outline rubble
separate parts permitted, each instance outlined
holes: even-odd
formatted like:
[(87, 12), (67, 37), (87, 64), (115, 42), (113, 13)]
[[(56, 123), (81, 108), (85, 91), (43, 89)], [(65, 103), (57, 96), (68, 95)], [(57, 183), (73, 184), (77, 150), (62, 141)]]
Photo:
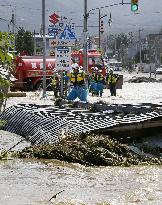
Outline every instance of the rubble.
[(155, 78), (144, 77), (140, 77), (134, 76), (126, 82), (131, 83), (136, 83), (149, 82), (162, 82), (160, 80), (156, 80)]
[(45, 145), (36, 145), (29, 148), (26, 148), (20, 152), (17, 152), (16, 156), (21, 158), (25, 158), (50, 159), (56, 159), (60, 160), (74, 163), (78, 163), (89, 166), (120, 166), (143, 165), (151, 165), (155, 164), (160, 165), (162, 164), (162, 158), (158, 157), (150, 157), (149, 154), (141, 155), (136, 153), (125, 144), (122, 144), (118, 141), (113, 139), (109, 136), (101, 135), (89, 134), (87, 135), (82, 135), (78, 138), (79, 137), (68, 137), (64, 138), (60, 141), (58, 143)]

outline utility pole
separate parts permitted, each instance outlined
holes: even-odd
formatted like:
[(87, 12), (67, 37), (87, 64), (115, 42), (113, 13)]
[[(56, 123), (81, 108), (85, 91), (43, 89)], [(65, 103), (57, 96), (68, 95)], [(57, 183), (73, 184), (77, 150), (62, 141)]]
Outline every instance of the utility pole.
[(8, 33), (10, 33), (10, 27), (8, 23)]
[(35, 29), (34, 31), (34, 57), (36, 54), (36, 40), (35, 33)]
[(141, 72), (142, 62), (142, 55), (141, 42), (141, 31), (144, 31), (140, 29), (139, 30), (139, 42), (140, 56), (140, 70)]
[(100, 31), (101, 25), (101, 12), (99, 7), (98, 11), (99, 9), (99, 50), (101, 46), (101, 29)]
[(15, 23), (14, 16), (14, 11), (12, 9), (12, 17), (11, 21), (12, 25), (12, 32), (14, 35), (15, 31), (14, 27)]
[(46, 96), (46, 45), (45, 30), (45, 0), (42, 0), (42, 25), (43, 41), (43, 96), (41, 97), (45, 98)]
[(116, 36), (115, 34), (114, 43), (114, 47), (115, 53), (114, 51), (115, 55), (115, 59), (116, 57)]
[[(12, 33), (15, 37), (15, 19), (14, 10), (12, 10), (12, 15), (10, 23), (12, 23)], [(13, 48), (15, 51), (15, 38), (13, 41), (14, 48)]]
[(130, 34), (130, 50), (131, 62), (131, 66), (133, 62), (133, 60), (132, 62), (133, 58), (132, 48), (133, 44), (133, 33), (132, 32), (128, 33)]
[[(107, 14), (106, 14), (103, 16), (101, 16), (101, 12), (100, 8), (95, 8), (99, 10), (99, 50), (101, 47), (101, 33), (103, 33), (104, 32), (103, 27), (103, 20), (101, 24), (101, 19), (107, 16)], [(102, 28), (102, 29), (101, 30), (101, 28)]]
[(88, 72), (87, 61), (87, 30), (88, 32), (87, 23), (88, 16), (87, 11), (87, 0), (84, 0), (84, 22), (83, 37), (84, 40), (83, 45), (83, 67), (86, 72)]

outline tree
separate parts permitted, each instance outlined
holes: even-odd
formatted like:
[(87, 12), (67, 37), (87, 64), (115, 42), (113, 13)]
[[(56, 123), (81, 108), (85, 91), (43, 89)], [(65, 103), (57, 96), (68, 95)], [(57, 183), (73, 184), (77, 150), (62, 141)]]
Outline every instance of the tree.
[(118, 50), (124, 45), (126, 47), (128, 47), (128, 39), (127, 35), (126, 35), (122, 33), (120, 34), (116, 37), (116, 49)]
[[(142, 50), (141, 53), (141, 61), (144, 63), (148, 63), (148, 60), (146, 56), (147, 56), (148, 51), (146, 50)], [(135, 61), (136, 63), (140, 63), (140, 52), (137, 52), (135, 56)]]
[[(14, 56), (8, 52), (9, 50), (14, 48), (13, 44), (14, 40), (14, 35), (10, 34), (6, 32), (0, 32), (0, 61), (1, 69), (3, 69), (8, 70), (9, 75), (10, 73), (11, 71), (14, 67), (13, 60)], [(1, 108), (4, 103), (6, 104), (7, 94), (10, 83), (9, 79), (10, 75), (9, 76), (8, 74), (8, 79), (5, 79), (4, 76), (0, 75), (0, 111), (1, 109)]]
[(19, 53), (24, 51), (28, 51), (26, 52), (30, 55), (33, 55), (34, 49), (34, 40), (33, 35), (30, 31), (26, 31), (22, 28), (21, 27), (16, 35), (15, 40), (16, 51)]
[(112, 35), (109, 37), (110, 41), (110, 48), (114, 50), (115, 47), (117, 49), (115, 50), (119, 50), (121, 47), (121, 46), (125, 45), (123, 46), (128, 47), (129, 40), (127, 35), (123, 33), (121, 33), (117, 35)]
[(129, 38), (126, 34), (122, 33), (115, 35), (110, 35), (107, 39), (108, 44), (106, 45), (114, 52), (112, 53), (111, 53), (109, 57), (114, 57), (114, 55), (116, 59), (122, 61), (122, 63), (126, 63), (125, 62), (127, 58), (126, 48), (127, 50), (129, 43)]

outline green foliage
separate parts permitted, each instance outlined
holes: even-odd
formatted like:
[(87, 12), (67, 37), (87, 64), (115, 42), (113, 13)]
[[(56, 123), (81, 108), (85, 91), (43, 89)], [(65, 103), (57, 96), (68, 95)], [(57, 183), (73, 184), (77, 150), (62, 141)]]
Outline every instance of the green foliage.
[(97, 50), (100, 54), (101, 53), (102, 56), (104, 54), (104, 50), (101, 48), (99, 49), (98, 47)]
[(10, 85), (10, 84), (9, 80), (7, 80), (3, 79), (0, 75), (0, 100), (2, 100), (6, 98), (7, 98), (7, 93), (5, 92), (6, 88), (7, 90), (8, 88)]
[(112, 39), (110, 43), (110, 47), (113, 49), (116, 47), (117, 50), (121, 48), (121, 46), (125, 45), (123, 46), (128, 47), (129, 41), (128, 36), (126, 34), (122, 33), (119, 34), (114, 36), (112, 35), (111, 34), (110, 39)]
[(6, 65), (11, 66), (13, 61), (14, 56), (10, 53), (8, 51), (13, 49), (14, 48), (13, 43), (14, 39), (14, 35), (10, 34), (6, 32), (0, 32), (0, 63), (4, 65), (4, 66)]
[[(4, 68), (9, 69), (9, 71), (14, 68), (13, 63), (14, 55), (8, 52), (9, 50), (13, 50), (14, 46), (13, 41), (14, 43), (14, 35), (10, 34), (6, 32), (0, 32), (0, 66), (1, 64)], [(0, 109), (3, 103), (4, 98), (8, 97), (7, 96), (8, 88), (10, 84), (9, 79), (7, 80), (2, 78), (2, 76), (0, 76)]]
[(2, 120), (0, 120), (0, 127), (3, 127), (6, 123), (6, 121)]
[[(0, 160), (5, 160), (12, 159), (12, 156), (13, 154), (7, 151), (4, 151), (0, 152)], [(13, 155), (13, 157), (14, 157), (14, 156)]]
[(27, 51), (30, 54), (28, 55), (33, 55), (34, 49), (34, 41), (33, 34), (29, 31), (25, 31), (24, 28), (20, 28), (20, 29), (16, 35), (15, 43), (17, 52)]
[(7, 88), (10, 84), (9, 80), (7, 80), (3, 79), (0, 75), (0, 86), (7, 86)]

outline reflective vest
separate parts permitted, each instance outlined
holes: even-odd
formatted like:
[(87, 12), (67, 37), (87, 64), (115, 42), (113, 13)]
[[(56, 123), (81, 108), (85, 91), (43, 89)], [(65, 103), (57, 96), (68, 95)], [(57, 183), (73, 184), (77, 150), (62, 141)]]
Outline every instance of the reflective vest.
[(59, 77), (58, 76), (54, 76), (51, 83), (54, 87), (55, 86), (59, 84)]
[(76, 85), (83, 85), (84, 84), (84, 80), (85, 76), (84, 72), (75, 73), (73, 72), (68, 75), (72, 84), (75, 86)]
[(92, 81), (96, 81), (97, 79), (97, 74), (96, 73), (92, 73), (91, 75), (91, 79)]
[(116, 84), (118, 79), (118, 78), (119, 77), (114, 74), (109, 74), (107, 80), (109, 84)]
[(97, 75), (96, 80), (97, 82), (104, 81), (105, 80), (103, 75), (101, 74), (102, 75)]

